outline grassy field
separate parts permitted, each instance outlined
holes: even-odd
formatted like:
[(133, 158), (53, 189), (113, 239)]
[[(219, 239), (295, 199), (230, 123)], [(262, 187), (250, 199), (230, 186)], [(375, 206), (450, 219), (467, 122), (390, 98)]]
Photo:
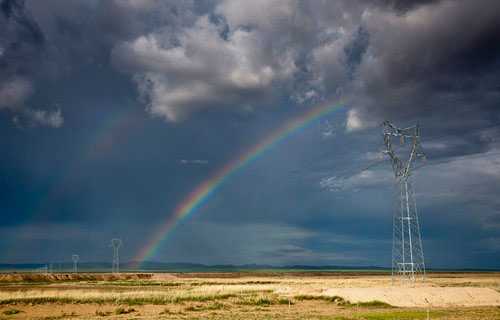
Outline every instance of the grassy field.
[[(496, 274), (441, 274), (431, 275), (425, 284), (411, 286), (399, 284), (393, 285), (389, 277), (377, 275), (363, 275), (350, 273), (330, 275), (306, 274), (263, 274), (246, 273), (212, 274), (125, 274), (118, 276), (101, 274), (19, 275), (0, 275), (0, 319), (228, 319), (364, 319), (368, 320), (389, 319), (500, 319), (500, 276)], [(397, 299), (409, 299), (411, 305), (402, 307), (403, 303)]]

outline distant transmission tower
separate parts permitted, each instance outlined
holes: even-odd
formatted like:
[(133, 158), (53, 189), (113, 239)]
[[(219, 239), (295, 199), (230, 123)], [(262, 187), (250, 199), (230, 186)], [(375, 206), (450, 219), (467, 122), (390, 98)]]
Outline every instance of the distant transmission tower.
[(78, 273), (78, 264), (80, 257), (79, 259), (79, 255), (75, 254), (72, 255), (73, 267), (73, 271), (74, 273)]
[[(425, 276), (425, 264), (417, 210), (414, 191), (411, 180), (412, 172), (415, 168), (416, 161), (420, 159), (426, 159), (420, 144), (420, 129), (418, 125), (402, 129), (396, 127), (387, 120), (383, 124), (384, 143), (386, 148), (385, 152), (390, 158), (397, 183), (398, 203), (394, 213), (393, 222), (392, 277), (396, 279), (415, 281), (420, 276), (423, 280)], [(400, 140), (398, 148), (401, 152), (409, 150), (409, 155), (407, 159), (402, 159), (397, 155), (392, 142), (393, 138)]]
[(121, 247), (122, 243), (121, 239), (119, 239), (115, 238), (111, 240), (111, 247), (113, 247), (113, 253), (112, 272), (115, 273), (119, 273), (119, 248)]

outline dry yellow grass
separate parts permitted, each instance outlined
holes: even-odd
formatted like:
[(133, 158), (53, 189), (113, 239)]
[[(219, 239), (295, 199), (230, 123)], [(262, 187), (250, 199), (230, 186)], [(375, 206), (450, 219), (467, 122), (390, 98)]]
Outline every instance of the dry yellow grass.
[[(500, 306), (500, 292), (496, 291), (500, 283), (500, 278), (495, 274), (489, 277), (466, 276), (462, 277), (431, 277), (424, 283), (419, 283), (411, 286), (398, 284), (393, 285), (388, 276), (360, 276), (343, 279), (338, 277), (308, 277), (304, 278), (288, 277), (277, 278), (195, 279), (170, 279), (161, 286), (154, 280), (137, 282), (129, 281), (116, 282), (120, 287), (107, 287), (102, 283), (66, 283), (55, 288), (48, 285), (42, 289), (38, 289), (0, 290), (0, 303), (6, 303), (18, 300), (48, 302), (59, 300), (79, 303), (92, 302), (127, 301), (167, 303), (172, 301), (191, 300), (210, 300), (251, 293), (270, 293), (287, 299), (299, 296), (341, 296), (354, 303), (378, 300), (397, 306), (407, 307), (446, 306)], [(175, 280), (175, 286), (168, 286), (171, 282)], [(460, 286), (461, 282), (467, 285)]]
[[(53, 317), (82, 317), (86, 319), (103, 317), (122, 317), (116, 314), (117, 308), (129, 311), (132, 304), (134, 311), (129, 312), (134, 318), (155, 319), (160, 316), (171, 318), (230, 318), (231, 314), (238, 314), (240, 318), (299, 319), (311, 314), (318, 319), (425, 319), (423, 311), (430, 307), (436, 319), (500, 319), (500, 292), (495, 290), (500, 287), (500, 278), (497, 274), (483, 275), (432, 275), (426, 283), (411, 286), (398, 284), (393, 286), (388, 276), (313, 276), (305, 277), (289, 276), (271, 277), (206, 278), (193, 276), (169, 274), (165, 275), (154, 275), (145, 280), (132, 277), (115, 281), (94, 280), (73, 282), (33, 283), (5, 283), (0, 286), (0, 311), (8, 311), (14, 307), (20, 311), (8, 318), (22, 318), (26, 317), (43, 318), (44, 312)], [(405, 307), (387, 310), (384, 302), (394, 306)], [(339, 295), (344, 299), (331, 298)]]

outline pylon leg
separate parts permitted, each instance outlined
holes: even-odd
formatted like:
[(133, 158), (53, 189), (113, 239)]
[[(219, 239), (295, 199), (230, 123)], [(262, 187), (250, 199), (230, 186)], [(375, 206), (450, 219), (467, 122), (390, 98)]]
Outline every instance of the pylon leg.
[(392, 273), (393, 279), (397, 278), (407, 281), (414, 281), (425, 276), (425, 265), (417, 209), (413, 190), (412, 181), (408, 178), (398, 180), (398, 207), (394, 214), (393, 225), (393, 243), (392, 266)]

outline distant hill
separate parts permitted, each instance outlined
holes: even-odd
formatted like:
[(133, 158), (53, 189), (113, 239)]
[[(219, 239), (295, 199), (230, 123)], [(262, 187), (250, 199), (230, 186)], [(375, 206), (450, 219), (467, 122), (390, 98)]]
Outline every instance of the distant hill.
[(332, 270), (387, 270), (387, 268), (372, 266), (320, 266), (298, 265), (288, 265), (280, 266), (255, 264), (233, 265), (210, 265), (187, 263), (166, 263), (147, 261), (142, 263), (140, 269), (145, 271), (149, 270), (153, 271), (162, 270), (172, 270), (184, 272), (209, 271), (217, 271), (221, 272), (228, 271), (240, 271), (263, 270), (319, 270), (323, 271)]
[[(299, 271), (372, 271), (379, 272), (390, 271), (390, 268), (377, 266), (347, 266), (325, 265), (321, 266), (303, 265), (284, 265), (282, 266), (258, 264), (230, 265), (209, 265), (193, 263), (181, 263), (183, 262), (170, 263), (146, 261), (140, 264), (131, 260), (130, 262), (125, 262), (120, 265), (120, 270), (124, 272), (226, 272), (237, 272), (260, 271), (264, 270), (277, 272), (286, 271), (290, 272)], [(71, 272), (73, 269), (73, 262), (55, 262), (51, 263), (0, 264), (0, 272)], [(109, 272), (111, 269), (111, 262), (82, 262), (78, 264), (78, 270), (82, 272)], [(470, 269), (465, 268), (461, 269), (429, 269), (429, 271), (453, 271), (462, 272), (485, 271), (500, 271), (497, 269)]]
[[(131, 261), (120, 264), (121, 271), (130, 271), (135, 272), (139, 271), (150, 272), (230, 272), (260, 270), (273, 270), (277, 271), (284, 270), (292, 271), (297, 270), (309, 271), (362, 270), (387, 270), (387, 268), (372, 266), (318, 266), (300, 265), (280, 266), (255, 264), (235, 265), (208, 265), (192, 263), (169, 263), (148, 261), (141, 263), (139, 268), (137, 262)], [(9, 271), (30, 272), (51, 272), (69, 272), (73, 270), (73, 262), (54, 262), (52, 263), (0, 264), (0, 271), (5, 272)], [(80, 262), (78, 265), (78, 270), (84, 272), (108, 272), (111, 268), (111, 263), (101, 262)]]

